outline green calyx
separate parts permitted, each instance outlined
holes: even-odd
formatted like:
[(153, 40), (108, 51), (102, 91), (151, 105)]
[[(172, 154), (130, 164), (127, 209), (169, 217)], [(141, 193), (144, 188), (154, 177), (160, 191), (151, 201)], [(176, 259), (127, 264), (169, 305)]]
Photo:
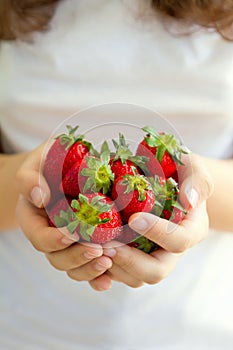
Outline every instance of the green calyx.
[(183, 164), (181, 160), (181, 155), (183, 154), (187, 154), (189, 153), (186, 148), (182, 145), (181, 145), (179, 141), (174, 135), (165, 133), (159, 134), (153, 127), (147, 126), (142, 128), (142, 130), (146, 132), (147, 136), (145, 139), (148, 146), (152, 147), (156, 147), (156, 157), (161, 164), (163, 156), (166, 150), (168, 153), (175, 162), (179, 164)]
[(157, 249), (158, 247), (158, 245), (157, 244), (146, 237), (142, 236), (138, 236), (133, 242), (137, 244), (137, 249), (138, 249), (148, 254)]
[(67, 125), (68, 133), (69, 134), (61, 134), (56, 137), (56, 139), (60, 139), (61, 146), (62, 145), (66, 145), (66, 150), (68, 150), (71, 146), (77, 142), (81, 142), (86, 146), (87, 146), (89, 150), (92, 148), (91, 143), (84, 141), (84, 135), (78, 135), (76, 136), (75, 134), (79, 126), (71, 127), (73, 126)]
[(100, 214), (107, 212), (111, 209), (112, 205), (106, 204), (100, 200), (104, 198), (98, 195), (92, 198), (90, 202), (86, 196), (79, 194), (79, 200), (72, 200), (71, 207), (75, 209), (74, 214), (73, 221), (68, 224), (67, 228), (72, 234), (76, 230), (79, 225), (80, 227), (80, 234), (86, 241), (90, 241), (90, 238), (98, 225), (106, 223), (110, 221), (110, 218), (101, 219)]
[(123, 134), (119, 133), (119, 142), (113, 139), (112, 141), (114, 146), (116, 150), (115, 156), (113, 159), (113, 161), (120, 159), (122, 164), (124, 165), (126, 161), (126, 160), (130, 160), (132, 162), (137, 166), (139, 166), (142, 170), (146, 171), (147, 170), (146, 165), (147, 160), (148, 162), (148, 158), (144, 156), (139, 156), (133, 155), (130, 149), (129, 148), (129, 144), (126, 144), (126, 142)]
[(172, 211), (174, 207), (178, 208), (186, 213), (186, 212), (178, 200), (178, 196), (179, 192), (178, 185), (175, 180), (171, 177), (167, 179), (165, 184), (163, 186), (160, 182), (158, 176), (153, 177), (155, 178), (148, 178), (155, 196), (155, 202), (153, 210), (154, 214), (160, 216), (162, 212), (162, 210), (168, 210)]
[(110, 151), (105, 149), (100, 155), (100, 159), (93, 156), (87, 157), (85, 158), (88, 167), (83, 169), (81, 172), (81, 175), (87, 177), (87, 180), (84, 185), (83, 192), (85, 192), (90, 189), (94, 192), (103, 192), (103, 194), (107, 194), (109, 192), (111, 185), (114, 180), (114, 175), (111, 170), (109, 163), (110, 159)]
[(127, 186), (125, 192), (123, 193), (128, 194), (134, 190), (138, 191), (138, 200), (140, 201), (144, 201), (146, 198), (146, 192), (149, 190), (151, 190), (151, 186), (150, 183), (145, 176), (136, 174), (132, 166), (132, 168), (135, 174), (133, 175), (127, 174), (123, 176), (123, 181), (122, 179), (121, 184)]
[(54, 216), (54, 222), (57, 228), (58, 227), (64, 227), (69, 225), (75, 218), (74, 213), (71, 208), (68, 208), (67, 211), (61, 210), (59, 214)]

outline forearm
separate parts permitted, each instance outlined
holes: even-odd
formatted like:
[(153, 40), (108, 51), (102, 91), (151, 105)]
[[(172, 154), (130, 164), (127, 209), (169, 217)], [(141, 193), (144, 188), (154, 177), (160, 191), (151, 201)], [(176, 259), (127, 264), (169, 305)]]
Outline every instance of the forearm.
[(12, 229), (18, 226), (15, 214), (15, 210), (18, 196), (17, 190), (15, 186), (15, 176), (19, 168), (26, 157), (26, 153), (19, 154), (13, 155), (8, 155), (0, 154), (0, 230)]
[(225, 160), (205, 159), (207, 167), (214, 181), (214, 191), (212, 196), (208, 200), (207, 204), (208, 212), (210, 220), (210, 225), (212, 228), (227, 231), (233, 231), (233, 210), (232, 212), (233, 204), (233, 160)]

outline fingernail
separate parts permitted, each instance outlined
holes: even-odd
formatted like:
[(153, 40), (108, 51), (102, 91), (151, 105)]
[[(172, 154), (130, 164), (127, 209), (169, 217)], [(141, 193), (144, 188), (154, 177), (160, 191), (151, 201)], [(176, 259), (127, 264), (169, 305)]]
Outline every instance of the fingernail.
[(83, 254), (85, 258), (90, 259), (88, 260), (96, 258), (100, 256), (100, 252), (96, 252), (98, 251), (94, 252), (86, 252)]
[(196, 206), (198, 202), (198, 192), (193, 188), (191, 188), (188, 186), (185, 191), (187, 198), (192, 208), (196, 207)]
[(70, 239), (67, 237), (63, 237), (61, 240), (62, 243), (66, 245), (70, 244), (68, 245), (70, 245), (74, 243), (75, 241), (71, 239)]
[(148, 225), (149, 226), (147, 221), (139, 215), (140, 216), (138, 216), (130, 221), (129, 224), (129, 225), (133, 230), (138, 231), (144, 231), (148, 229)]
[(66, 244), (69, 244), (64, 242), (71, 242), (73, 243), (78, 241), (79, 239), (79, 235), (75, 232), (71, 234), (66, 227), (61, 227), (63, 228), (59, 228), (59, 231), (65, 236), (63, 237), (62, 237), (61, 241)]
[(43, 204), (43, 193), (40, 187), (37, 186), (33, 188), (31, 192), (31, 198), (33, 202), (36, 207), (41, 208)]

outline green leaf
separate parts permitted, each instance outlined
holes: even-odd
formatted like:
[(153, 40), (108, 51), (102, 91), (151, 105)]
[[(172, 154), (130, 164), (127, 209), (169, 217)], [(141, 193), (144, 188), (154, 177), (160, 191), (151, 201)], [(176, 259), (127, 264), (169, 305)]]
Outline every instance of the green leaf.
[(89, 177), (86, 181), (83, 188), (83, 192), (85, 193), (88, 189), (92, 188), (94, 190), (93, 186), (94, 188), (95, 186), (94, 187), (95, 183), (95, 182), (93, 178), (94, 177)]
[(105, 150), (102, 154), (101, 152), (101, 159), (102, 163), (106, 164), (107, 165), (109, 163), (110, 159), (110, 152), (106, 151)]
[(107, 141), (104, 141), (101, 147), (101, 151), (100, 152), (101, 154), (105, 152), (109, 153), (110, 155), (110, 149), (108, 145)]
[(147, 134), (155, 137), (156, 139), (159, 135), (155, 128), (154, 128), (150, 126), (146, 126), (142, 128), (143, 131), (147, 133)]
[(79, 195), (79, 199), (82, 204), (87, 203), (88, 205), (89, 201), (88, 203), (88, 198), (84, 195), (80, 193)]
[(99, 203), (100, 200), (105, 198), (102, 196), (96, 195), (96, 196), (92, 198), (91, 203), (92, 206), (94, 206), (98, 203)]
[(166, 150), (166, 147), (162, 145), (158, 147), (157, 146), (156, 153), (156, 157), (161, 164), (162, 160), (164, 154)]
[(80, 210), (80, 205), (78, 201), (76, 200), (72, 200), (71, 205), (71, 207), (77, 210)]
[(59, 216), (55, 215), (53, 219), (56, 226), (57, 227), (62, 227), (67, 225), (67, 221)]
[(74, 233), (74, 232), (77, 228), (79, 224), (79, 222), (77, 219), (76, 221), (70, 222), (67, 227), (67, 228), (70, 233)]

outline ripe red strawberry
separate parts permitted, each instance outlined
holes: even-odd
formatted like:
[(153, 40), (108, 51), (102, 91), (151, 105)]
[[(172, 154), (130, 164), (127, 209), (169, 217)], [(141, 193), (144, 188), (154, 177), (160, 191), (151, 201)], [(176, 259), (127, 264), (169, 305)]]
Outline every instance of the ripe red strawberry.
[(133, 172), (132, 168), (136, 169), (136, 173), (142, 173), (142, 171), (146, 172), (146, 167), (145, 165), (148, 159), (148, 158), (133, 155), (130, 149), (128, 143), (127, 145), (123, 134), (119, 134), (119, 143), (116, 142), (118, 141), (112, 140), (112, 141), (116, 150), (115, 156), (110, 160), (111, 169), (115, 176), (115, 178), (129, 174), (134, 175), (134, 170)]
[(133, 213), (140, 212), (150, 212), (154, 206), (155, 200), (154, 194), (152, 190), (151, 186), (149, 182), (145, 176), (137, 174), (133, 175), (128, 174), (117, 178), (114, 182), (112, 189), (112, 199), (115, 200), (117, 206), (120, 211), (123, 222), (127, 223), (129, 218)]
[(127, 225), (124, 225), (123, 229), (123, 233), (118, 237), (118, 241), (122, 243), (124, 243), (131, 247), (136, 248), (143, 251), (144, 252), (149, 254), (153, 251), (158, 248), (157, 244), (145, 237), (139, 234), (133, 230)]
[(58, 191), (58, 187), (62, 179), (69, 169), (74, 165), (76, 161), (80, 161), (84, 156), (91, 148), (91, 144), (84, 140), (84, 135), (75, 136), (75, 133), (78, 127), (78, 126), (72, 128), (71, 126), (67, 126), (69, 134), (62, 134), (57, 137), (47, 153), (45, 161), (43, 167), (43, 173), (49, 185), (52, 192), (52, 195)]
[[(115, 205), (110, 198), (100, 193), (93, 193), (91, 194), (87, 194), (85, 195), (79, 194), (78, 200), (72, 200), (71, 204), (73, 216), (68, 215), (72, 219), (67, 221), (67, 226), (68, 230), (72, 233), (77, 232), (81, 238), (85, 241), (101, 244), (108, 242), (116, 238), (121, 234), (122, 230), (122, 223), (120, 215)], [(62, 214), (62, 219), (66, 218)], [(57, 222), (55, 217), (55, 223)]]
[(187, 154), (187, 152), (174, 135), (170, 134), (163, 133), (159, 133), (153, 128), (147, 126), (141, 129), (147, 133), (145, 137), (141, 142), (138, 147), (136, 154), (140, 156), (144, 156), (148, 157), (147, 167), (149, 172), (150, 177), (151, 176), (157, 175), (161, 176), (165, 175), (166, 178), (170, 177), (172, 174), (176, 172), (178, 164), (183, 164), (181, 161), (181, 153)]

